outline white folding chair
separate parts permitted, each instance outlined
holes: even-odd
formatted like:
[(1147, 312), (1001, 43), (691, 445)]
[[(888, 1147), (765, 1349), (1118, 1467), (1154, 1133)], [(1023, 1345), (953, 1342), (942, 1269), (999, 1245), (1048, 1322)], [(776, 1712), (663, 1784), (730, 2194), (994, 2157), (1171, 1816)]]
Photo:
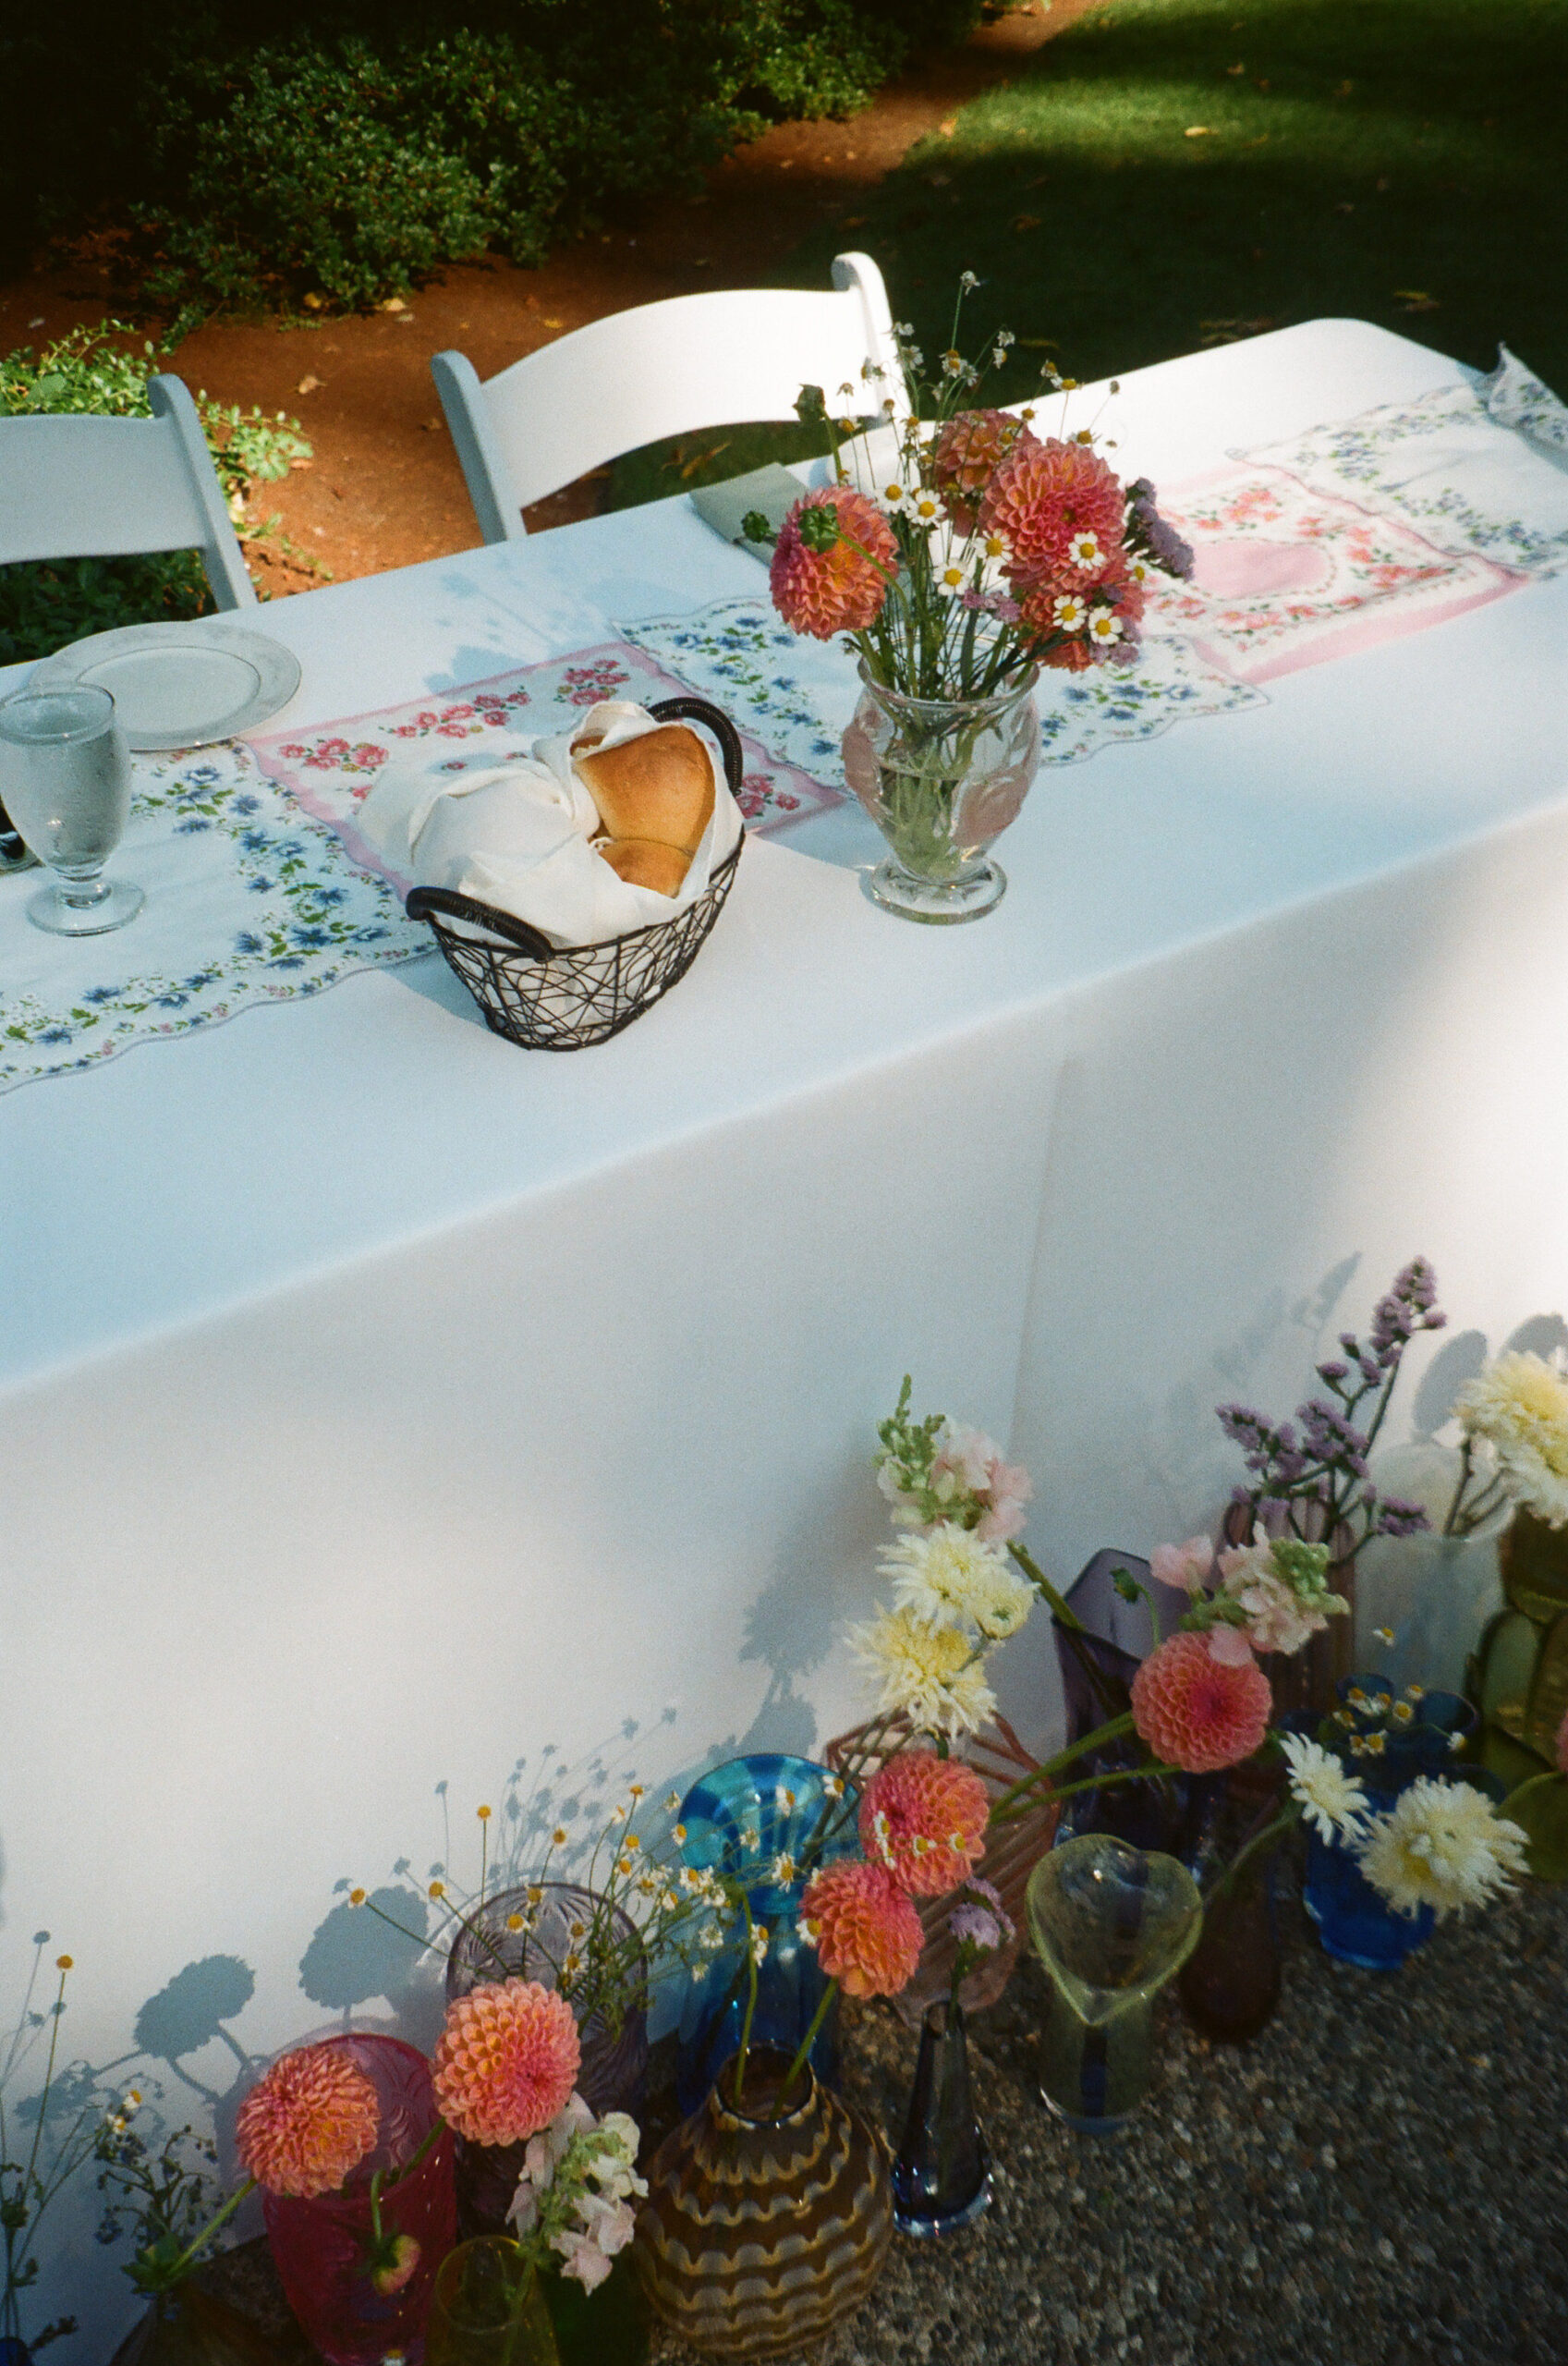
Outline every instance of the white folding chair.
[(190, 393), (179, 377), (161, 373), (147, 382), (152, 419), (73, 415), (21, 415), (0, 418), (0, 563), (129, 555), (197, 547), (217, 607), (225, 611), (256, 604), (256, 598)]
[(802, 384), (820, 384), (835, 416), (869, 417), (891, 397), (900, 418), (908, 412), (881, 274), (868, 255), (848, 252), (834, 259), (833, 293), (775, 289), (718, 291), (672, 299), (608, 316), (558, 339), (481, 383), (468, 358), (455, 349), (435, 355), (431, 366), (485, 543), (524, 538), (523, 508), (623, 453), (668, 436), (721, 425), (791, 419)]

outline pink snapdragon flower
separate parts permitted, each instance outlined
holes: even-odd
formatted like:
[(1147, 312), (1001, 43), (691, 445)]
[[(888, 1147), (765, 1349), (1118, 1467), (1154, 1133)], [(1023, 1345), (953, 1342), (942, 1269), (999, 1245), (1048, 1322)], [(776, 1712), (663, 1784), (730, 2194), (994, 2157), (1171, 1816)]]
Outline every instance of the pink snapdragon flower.
[(1313, 1634), (1325, 1628), (1329, 1621), (1322, 1612), (1302, 1602), (1276, 1570), (1270, 1543), (1266, 1537), (1247, 1546), (1227, 1550), (1217, 1556), (1222, 1592), (1235, 1601), (1246, 1615), (1246, 1640), (1255, 1652), (1292, 1654), (1300, 1650)]
[(1213, 1546), (1207, 1537), (1196, 1536), (1178, 1545), (1167, 1544), (1155, 1547), (1150, 1557), (1151, 1573), (1158, 1582), (1194, 1596), (1205, 1587), (1214, 1563)]

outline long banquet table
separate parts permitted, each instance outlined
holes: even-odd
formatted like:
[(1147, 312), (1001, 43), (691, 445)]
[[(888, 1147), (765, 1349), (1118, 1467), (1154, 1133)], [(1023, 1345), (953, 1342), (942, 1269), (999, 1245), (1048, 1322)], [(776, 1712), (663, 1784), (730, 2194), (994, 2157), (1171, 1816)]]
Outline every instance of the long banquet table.
[[(478, 1869), (472, 1810), (553, 1750), (661, 1786), (716, 1752), (813, 1748), (857, 1713), (841, 1625), (870, 1603), (882, 1522), (867, 1452), (899, 1384), (1008, 1440), (1037, 1478), (1031, 1543), (1062, 1579), (1104, 1541), (1141, 1547), (1209, 1521), (1237, 1474), (1209, 1409), (1238, 1394), (1287, 1410), (1314, 1360), (1414, 1250), (1431, 1255), (1456, 1321), (1492, 1341), (1568, 1299), (1568, 1140), (1561, 1074), (1568, 1017), (1568, 762), (1562, 730), (1568, 579), (1558, 578), (1404, 640), (1270, 683), (1268, 703), (1043, 772), (1001, 850), (1012, 888), (991, 918), (951, 932), (902, 925), (867, 902), (852, 867), (754, 841), (712, 941), (671, 998), (603, 1049), (553, 1059), (498, 1042), (434, 957), (13, 1092), (0, 1101), (0, 1527), (5, 1556), (6, 1983), (35, 1926), (73, 1949), (72, 2045), (96, 2066), (152, 2063), (168, 2115), (230, 2110), (246, 2063), (345, 2011), (429, 2031), (432, 1986), (383, 1946), (356, 1953), (332, 1885)], [(304, 667), (286, 721), (299, 729), (604, 640), (617, 621), (687, 609), (760, 581), (679, 499), (274, 604), (261, 620)], [(1452, 382), (1454, 363), (1365, 323), (1327, 321), (1143, 371), (1122, 381), (1120, 469), (1173, 482), (1250, 445)], [(90, 2330), (125, 2306), (89, 2273), (91, 2197), (61, 2222), (56, 2269)], [(1005, 1703), (1035, 1733), (1054, 1716), (1046, 1636), (1010, 1647)]]

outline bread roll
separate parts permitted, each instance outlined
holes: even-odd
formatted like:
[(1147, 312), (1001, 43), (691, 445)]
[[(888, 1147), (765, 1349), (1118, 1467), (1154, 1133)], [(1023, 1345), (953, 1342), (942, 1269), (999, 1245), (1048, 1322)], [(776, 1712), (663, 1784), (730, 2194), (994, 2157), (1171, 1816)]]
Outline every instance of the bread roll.
[(694, 854), (715, 807), (712, 764), (703, 742), (689, 726), (673, 723), (607, 749), (573, 753), (576, 768), (588, 786), (610, 839), (648, 842)]
[(639, 838), (624, 838), (595, 842), (595, 849), (624, 882), (673, 898), (679, 893), (689, 867), (690, 856), (676, 848)]

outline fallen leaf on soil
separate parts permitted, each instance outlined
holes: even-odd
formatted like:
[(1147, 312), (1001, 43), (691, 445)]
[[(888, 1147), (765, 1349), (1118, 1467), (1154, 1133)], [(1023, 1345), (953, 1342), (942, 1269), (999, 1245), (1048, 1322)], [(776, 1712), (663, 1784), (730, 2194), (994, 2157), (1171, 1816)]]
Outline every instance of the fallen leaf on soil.
[(565, 326), (564, 322), (557, 318), (547, 316), (541, 316), (541, 325), (553, 330), (560, 330)]
[(1015, 233), (1024, 233), (1040, 226), (1041, 218), (1026, 213), (1016, 216), (1011, 226)]
[(1184, 133), (1184, 137), (1190, 139), (1208, 136), (1212, 136), (1209, 127), (1200, 125), (1186, 128)]
[(383, 300), (378, 309), (385, 312), (395, 314), (401, 313), (407, 309), (404, 300), (397, 297), (392, 297)]
[(306, 309), (312, 311), (318, 311), (323, 308), (325, 299), (319, 292), (310, 291), (303, 296), (302, 301)]
[(318, 389), (323, 383), (318, 376), (309, 373), (298, 382), (297, 392), (300, 395), (307, 395)]

